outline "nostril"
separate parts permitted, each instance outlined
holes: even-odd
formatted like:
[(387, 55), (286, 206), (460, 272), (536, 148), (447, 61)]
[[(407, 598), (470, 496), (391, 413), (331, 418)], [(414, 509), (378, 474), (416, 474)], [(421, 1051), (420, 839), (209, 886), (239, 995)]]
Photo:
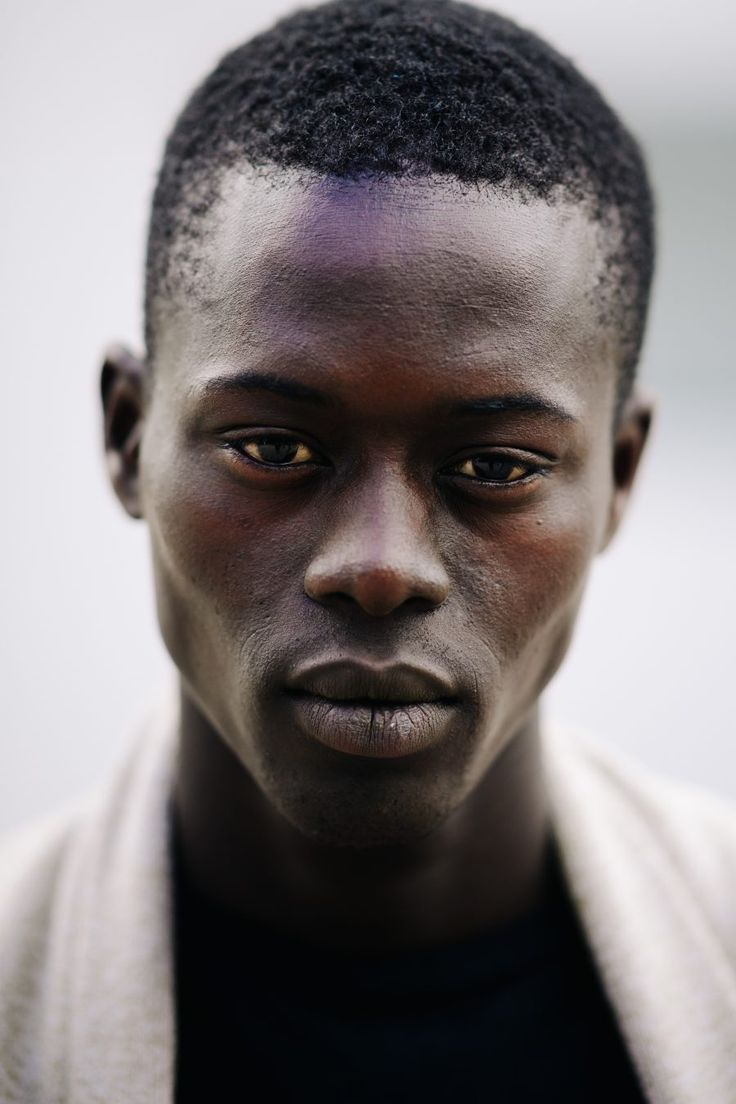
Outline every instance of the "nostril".
[(328, 604), (336, 599), (355, 603), (371, 616), (386, 616), (404, 605), (408, 605), (417, 612), (427, 612), (439, 606), (446, 599), (449, 589), (449, 583), (443, 570), (433, 567), (424, 571), (419, 557), (406, 571), (383, 565), (354, 564), (348, 569), (330, 571), (327, 564), (313, 564), (305, 576), (304, 590), (309, 597), (323, 604)]
[(439, 598), (433, 598), (423, 597), (419, 595), (412, 596), (407, 599), (404, 604), (409, 606), (418, 613), (427, 612), (431, 612), (435, 610), (444, 602), (447, 596), (446, 594)]

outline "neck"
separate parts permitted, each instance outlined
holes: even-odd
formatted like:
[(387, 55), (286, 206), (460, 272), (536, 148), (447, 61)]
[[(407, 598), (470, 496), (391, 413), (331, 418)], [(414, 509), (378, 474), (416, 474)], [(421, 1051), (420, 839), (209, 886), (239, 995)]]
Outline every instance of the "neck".
[(183, 693), (180, 748), (175, 787), (175, 824), (186, 874), (201, 894), (231, 911), (308, 942), (344, 948), (382, 950), (429, 946), (457, 940), (506, 924), (532, 907), (541, 889), (548, 830), (537, 714), (526, 720), (460, 807), (438, 828), (416, 843), (370, 848), (329, 847), (306, 838), (271, 806), (247, 771), (192, 702)]

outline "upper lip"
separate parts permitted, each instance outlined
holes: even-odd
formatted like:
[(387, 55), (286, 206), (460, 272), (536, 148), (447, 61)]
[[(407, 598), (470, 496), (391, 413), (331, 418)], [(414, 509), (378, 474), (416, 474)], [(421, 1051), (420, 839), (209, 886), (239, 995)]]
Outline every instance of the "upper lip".
[(333, 700), (370, 700), (407, 703), (454, 699), (457, 695), (454, 687), (443, 675), (413, 664), (404, 662), (381, 666), (345, 659), (315, 663), (301, 670), (286, 684), (289, 690), (306, 692)]

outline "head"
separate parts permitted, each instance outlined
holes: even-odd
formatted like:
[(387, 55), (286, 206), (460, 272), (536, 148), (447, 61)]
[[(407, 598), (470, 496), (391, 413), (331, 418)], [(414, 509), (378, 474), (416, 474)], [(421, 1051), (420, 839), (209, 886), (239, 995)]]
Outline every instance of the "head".
[[(591, 563), (616, 531), (631, 489), (651, 415), (634, 382), (652, 271), (652, 204), (638, 146), (592, 87), (546, 43), (491, 13), (441, 0), (340, 1), (293, 16), (224, 58), (186, 105), (169, 139), (153, 204), (147, 270), (145, 358), (113, 350), (103, 369), (107, 451), (114, 486), (128, 513), (149, 523), (161, 631), (190, 699), (279, 813), (306, 835), (329, 844), (366, 846), (421, 839), (459, 809), (530, 717), (567, 648)], [(360, 697), (369, 722), (320, 700), (347, 696)]]

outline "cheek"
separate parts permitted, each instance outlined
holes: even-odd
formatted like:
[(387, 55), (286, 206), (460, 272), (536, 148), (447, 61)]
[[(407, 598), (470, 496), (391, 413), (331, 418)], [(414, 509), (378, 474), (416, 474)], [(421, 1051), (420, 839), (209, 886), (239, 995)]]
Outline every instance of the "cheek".
[(273, 645), (279, 611), (302, 579), (297, 566), (298, 553), (262, 501), (249, 500), (240, 489), (203, 473), (196, 463), (158, 455), (149, 466), (145, 486), (145, 511), (151, 535), (160, 628), (172, 657), (183, 672), (221, 662), (229, 651), (236, 662), (247, 641), (249, 649), (258, 651)]
[(564, 653), (597, 543), (599, 529), (598, 512), (587, 497), (575, 505), (557, 502), (542, 512), (517, 514), (496, 519), (491, 530), (474, 539), (472, 550), (474, 569), (466, 574), (467, 590), (471, 597), (469, 613), (477, 632), (502, 666), (508, 667), (522, 661), (538, 669), (555, 669)]

